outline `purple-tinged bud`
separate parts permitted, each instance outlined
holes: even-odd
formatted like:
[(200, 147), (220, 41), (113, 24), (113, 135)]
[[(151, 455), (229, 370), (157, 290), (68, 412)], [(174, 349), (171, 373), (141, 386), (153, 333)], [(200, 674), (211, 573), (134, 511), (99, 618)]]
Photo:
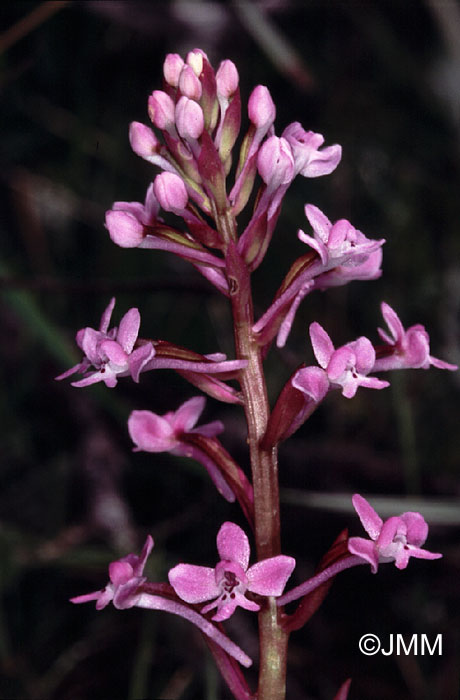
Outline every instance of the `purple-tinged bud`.
[(162, 130), (168, 130), (174, 123), (174, 103), (171, 97), (164, 92), (156, 89), (149, 98), (148, 101), (148, 110), (149, 116), (153, 124), (158, 128)]
[(171, 53), (166, 56), (163, 67), (163, 73), (166, 83), (173, 87), (178, 87), (179, 77), (184, 64), (182, 57), (178, 54), (173, 54)]
[(170, 172), (163, 172), (157, 175), (153, 183), (154, 193), (164, 211), (178, 212), (183, 211), (186, 206), (188, 199), (187, 191), (183, 181), (178, 175)]
[(248, 113), (250, 121), (255, 125), (257, 129), (265, 129), (266, 132), (274, 122), (276, 114), (276, 109), (268, 88), (262, 85), (257, 85), (251, 93), (248, 103)]
[(190, 65), (184, 65), (179, 78), (179, 88), (181, 93), (190, 99), (198, 101), (201, 97), (202, 93), (202, 89), (200, 81)]
[(176, 128), (180, 136), (185, 139), (198, 139), (202, 134), (204, 127), (204, 119), (203, 112), (199, 104), (183, 95), (176, 104), (175, 113)]
[(144, 228), (140, 221), (134, 214), (127, 211), (117, 210), (110, 210), (106, 212), (105, 223), (111, 238), (114, 243), (123, 248), (134, 248), (139, 246), (144, 238), (143, 234)]
[(142, 123), (136, 122), (131, 122), (129, 129), (129, 139), (132, 150), (138, 155), (143, 158), (146, 159), (158, 152), (158, 149), (160, 144), (152, 129)]
[(230, 98), (237, 90), (239, 82), (239, 75), (235, 64), (230, 60), (227, 59), (222, 61), (217, 71), (216, 76), (217, 93), (219, 97)]
[(203, 68), (203, 59), (207, 59), (205, 52), (200, 49), (194, 49), (188, 53), (186, 58), (186, 62), (193, 70), (196, 76), (198, 77), (201, 75)]
[(287, 141), (283, 137), (271, 136), (261, 145), (258, 155), (257, 165), (259, 174), (267, 185), (277, 186), (291, 182), (294, 176), (294, 160), (291, 149)]

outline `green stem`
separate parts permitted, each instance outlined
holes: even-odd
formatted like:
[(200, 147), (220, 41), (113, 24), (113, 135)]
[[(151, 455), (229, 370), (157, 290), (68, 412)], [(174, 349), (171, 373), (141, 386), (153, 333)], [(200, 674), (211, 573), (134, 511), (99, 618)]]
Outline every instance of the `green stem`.
[[(277, 448), (266, 450), (261, 447), (261, 441), (265, 433), (270, 414), (261, 351), (252, 332), (253, 320), (253, 307), (249, 276), (246, 265), (239, 258), (231, 243), (227, 250), (227, 269), (234, 326), (236, 358), (248, 360), (248, 366), (241, 372), (240, 380), (248, 429), (248, 437), (254, 493), (255, 536), (258, 560), (280, 555), (280, 523)], [(267, 606), (259, 612), (260, 667), (257, 700), (284, 700), (286, 671), (287, 643), (288, 636), (279, 625), (280, 609), (276, 607), (275, 598), (269, 598)], [(217, 218), (219, 229), (225, 241), (236, 241), (236, 231), (234, 219), (227, 213)]]

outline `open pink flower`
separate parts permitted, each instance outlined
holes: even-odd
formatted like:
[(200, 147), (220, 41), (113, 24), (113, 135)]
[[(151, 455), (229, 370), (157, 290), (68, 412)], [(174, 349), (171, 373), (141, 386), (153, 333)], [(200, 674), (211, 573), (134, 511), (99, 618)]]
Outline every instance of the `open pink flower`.
[(182, 437), (187, 433), (194, 433), (210, 437), (219, 434), (224, 428), (220, 421), (214, 421), (205, 425), (195, 428), (198, 419), (204, 409), (206, 398), (197, 396), (183, 403), (175, 412), (171, 411), (161, 416), (149, 411), (142, 410), (133, 411), (128, 420), (128, 429), (131, 437), (136, 446), (135, 451), (160, 452), (172, 452), (180, 450)]
[(195, 428), (195, 426), (205, 406), (205, 398), (197, 396), (183, 403), (176, 412), (171, 411), (161, 416), (146, 410), (133, 411), (128, 420), (128, 428), (131, 438), (135, 444), (135, 451), (143, 451), (155, 453), (168, 452), (178, 455), (190, 457), (201, 463), (207, 470), (218, 491), (230, 502), (235, 501), (235, 494), (222, 475), (221, 471), (217, 465), (199, 446), (187, 441), (187, 436), (200, 435), (206, 438), (214, 437), (224, 430), (224, 425), (218, 420)]
[(146, 227), (151, 226), (157, 221), (160, 205), (154, 191), (152, 183), (147, 190), (146, 196), (144, 204), (137, 202), (115, 202), (112, 209), (106, 212), (105, 223), (113, 242), (124, 248), (145, 247)]
[(104, 589), (72, 598), (71, 603), (82, 603), (95, 600), (97, 610), (101, 610), (112, 601), (114, 606), (118, 609), (125, 609), (135, 606), (141, 595), (136, 592), (139, 586), (147, 580), (142, 576), (146, 561), (151, 552), (154, 545), (152, 537), (148, 534), (140, 556), (131, 553), (124, 557), (109, 564), (109, 582)]
[(433, 560), (443, 556), (439, 553), (433, 553), (421, 548), (428, 536), (428, 526), (422, 515), (417, 512), (406, 512), (398, 516), (389, 517), (384, 523), (366, 499), (356, 493), (352, 498), (353, 505), (370, 540), (359, 537), (350, 537), (348, 545), (349, 552), (369, 562), (373, 573), (377, 572), (378, 564), (394, 561), (397, 568), (402, 569), (406, 568), (410, 557)]
[(367, 376), (374, 367), (375, 363), (375, 351), (369, 339), (362, 337), (341, 347), (336, 350), (330, 337), (319, 323), (315, 322), (310, 325), (310, 336), (314, 353), (320, 367), (325, 370), (330, 384), (334, 386), (341, 386), (343, 396), (350, 398), (354, 397), (359, 386), (377, 389), (382, 389), (389, 386), (389, 382)]
[(122, 609), (137, 607), (153, 610), (159, 610), (177, 615), (187, 620), (198, 627), (202, 633), (210, 638), (240, 663), (247, 667), (251, 666), (252, 661), (240, 648), (211, 623), (194, 610), (175, 600), (155, 593), (166, 584), (149, 584), (143, 572), (147, 559), (151, 552), (154, 544), (152, 537), (148, 534), (140, 556), (130, 554), (109, 564), (109, 582), (103, 589), (71, 598), (72, 603), (77, 604), (96, 601), (96, 610), (102, 610), (112, 601), (115, 608)]
[(134, 349), (138, 336), (140, 324), (140, 315), (137, 308), (132, 308), (122, 317), (119, 327), (115, 327), (109, 330), (110, 319), (115, 305), (115, 298), (112, 298), (102, 315), (99, 330), (88, 327), (79, 330), (76, 335), (76, 342), (85, 355), (82, 361), (56, 378), (61, 381), (77, 372), (87, 375), (82, 379), (71, 384), (76, 387), (84, 387), (102, 381), (109, 387), (114, 387), (117, 383), (117, 375), (125, 376), (131, 374), (132, 378), (137, 382), (141, 369), (156, 355), (152, 343), (144, 343)]
[(299, 230), (298, 235), (299, 239), (314, 249), (320, 257), (324, 272), (340, 265), (355, 266), (360, 265), (367, 260), (368, 256), (380, 248), (385, 241), (368, 239), (362, 232), (354, 228), (350, 222), (344, 219), (339, 220), (333, 224), (317, 207), (311, 204), (305, 204), (305, 213), (314, 231), (314, 238)]
[(430, 338), (423, 325), (417, 324), (405, 330), (396, 313), (387, 303), (382, 302), (381, 306), (382, 314), (390, 332), (388, 333), (381, 329), (377, 330), (387, 346), (379, 349), (379, 355), (376, 360), (374, 367), (375, 371), (407, 368), (419, 368), (428, 369), (431, 365), (440, 369), (457, 370), (457, 366), (443, 361), (430, 355)]
[(225, 286), (222, 281), (223, 275), (217, 268), (224, 267), (224, 261), (206, 250), (198, 241), (193, 240), (190, 234), (183, 234), (165, 225), (162, 218), (158, 216), (161, 206), (166, 210), (181, 214), (191, 226), (198, 221), (197, 217), (185, 209), (188, 198), (187, 191), (182, 179), (173, 172), (166, 171), (156, 176), (155, 181), (148, 187), (144, 204), (137, 202), (115, 202), (112, 209), (106, 212), (105, 225), (113, 242), (123, 248), (136, 248), (163, 250), (173, 253), (197, 265), (197, 269), (217, 286)]
[(180, 598), (189, 603), (199, 603), (209, 600), (213, 600), (200, 611), (205, 613), (217, 607), (217, 612), (212, 619), (218, 621), (227, 620), (238, 606), (257, 612), (261, 606), (246, 597), (246, 591), (265, 596), (280, 596), (295, 566), (295, 559), (282, 554), (259, 562), (248, 568), (250, 549), (248, 538), (239, 526), (230, 522), (225, 522), (220, 529), (217, 538), (217, 547), (220, 559), (215, 568), (184, 564), (180, 564), (169, 571), (169, 581)]
[(340, 161), (342, 150), (340, 145), (333, 145), (319, 150), (324, 142), (324, 137), (320, 134), (309, 131), (305, 131), (299, 122), (295, 122), (288, 125), (283, 132), (282, 137), (286, 139), (290, 146), (294, 157), (296, 174), (298, 173), (305, 177), (316, 177), (329, 174), (334, 171)]

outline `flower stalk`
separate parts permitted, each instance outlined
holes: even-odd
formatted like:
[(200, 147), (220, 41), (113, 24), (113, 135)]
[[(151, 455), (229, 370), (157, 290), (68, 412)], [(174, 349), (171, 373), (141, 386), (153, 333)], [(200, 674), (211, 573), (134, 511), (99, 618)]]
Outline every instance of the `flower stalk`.
[[(138, 308), (127, 310), (117, 327), (110, 327), (115, 298), (104, 311), (98, 329), (87, 327), (77, 332), (76, 341), (83, 353), (82, 361), (56, 378), (65, 379), (79, 372), (84, 377), (71, 385), (82, 388), (101, 381), (112, 390), (121, 378), (130, 377), (137, 384), (151, 370), (172, 370), (213, 399), (244, 408), (251, 470), (250, 477), (216, 437), (225, 429), (220, 420), (197, 424), (206, 402), (198, 395), (162, 415), (146, 410), (132, 410), (127, 426), (136, 452), (171, 453), (196, 460), (204, 467), (220, 495), (231, 503), (237, 500), (254, 536), (256, 561), (250, 564), (251, 545), (245, 531), (234, 522), (224, 522), (217, 535), (218, 563), (213, 567), (181, 562), (168, 571), (169, 584), (149, 582), (142, 572), (154, 543), (149, 534), (140, 555), (130, 554), (110, 564), (106, 588), (72, 598), (73, 603), (95, 602), (99, 611), (111, 602), (119, 611), (134, 606), (177, 614), (200, 629), (235, 700), (285, 700), (288, 635), (303, 626), (322, 603), (336, 575), (350, 567), (368, 563), (375, 574), (380, 564), (393, 561), (399, 570), (407, 567), (410, 557), (432, 561), (443, 555), (423, 549), (429, 527), (420, 513), (407, 512), (384, 522), (364, 498), (355, 493), (352, 503), (369, 538), (350, 537), (344, 529), (321, 561), (315, 576), (283, 593), (297, 561), (281, 553), (278, 444), (293, 435), (320, 405), (327, 394), (338, 389), (350, 401), (361, 388), (385, 389), (390, 382), (373, 376), (375, 372), (411, 368), (456, 370), (456, 366), (430, 355), (429, 335), (420, 323), (405, 329), (396, 312), (385, 301), (381, 308), (389, 332), (379, 329), (380, 345), (363, 336), (338, 348), (318, 321), (310, 323), (310, 338), (317, 366), (300, 363), (285, 384), (271, 412), (263, 363), (272, 340), (279, 348), (286, 344), (299, 306), (309, 294), (358, 280), (376, 280), (381, 274), (383, 239), (372, 240), (343, 218), (333, 223), (313, 204), (305, 204), (304, 212), (314, 235), (298, 230), (298, 239), (312, 249), (293, 262), (271, 304), (254, 323), (251, 273), (262, 263), (273, 236), (285, 194), (296, 175), (310, 178), (332, 174), (341, 159), (340, 145), (323, 147), (324, 138), (295, 122), (287, 126), (280, 137), (275, 134), (276, 107), (266, 86), (255, 86), (248, 103), (249, 128), (242, 139), (233, 185), (226, 186), (242, 121), (238, 71), (231, 61), (224, 61), (215, 73), (204, 52), (196, 48), (184, 59), (173, 53), (165, 57), (163, 90), (155, 90), (148, 100), (148, 114), (161, 139), (147, 126), (133, 121), (129, 139), (135, 153), (162, 170), (149, 186), (144, 202), (115, 202), (106, 215), (106, 226), (112, 241), (123, 249), (165, 250), (194, 266), (231, 304), (235, 350), (233, 361), (221, 353), (202, 354), (168, 342), (139, 336), (141, 320)], [(249, 667), (253, 661), (226, 635), (223, 624), (239, 607), (259, 615), (259, 674), (257, 691), (252, 692), (240, 666)], [(254, 209), (244, 231), (238, 231), (237, 217), (247, 204), (255, 186)], [(179, 229), (164, 222), (162, 210), (182, 219)], [(347, 700), (351, 679), (343, 682), (334, 700)], [(295, 611), (287, 615), (282, 606), (300, 599)], [(240, 389), (228, 383), (231, 379), (239, 382)]]
[[(227, 272), (233, 318), (236, 358), (247, 361), (247, 365), (240, 373), (240, 381), (247, 424), (249, 449), (254, 497), (255, 538), (258, 558), (262, 560), (278, 555), (281, 551), (280, 538), (280, 519), (277, 447), (264, 448), (261, 443), (267, 428), (270, 413), (261, 348), (252, 330), (254, 324), (250, 274), (246, 265), (238, 254), (234, 245), (229, 244), (227, 251)], [(269, 598), (267, 606), (259, 612), (259, 635), (260, 667), (257, 700), (283, 700), (285, 696), (287, 645), (288, 636), (281, 628), (279, 622), (279, 612), (274, 598)], [(226, 227), (231, 219), (227, 213), (217, 221), (218, 229)]]

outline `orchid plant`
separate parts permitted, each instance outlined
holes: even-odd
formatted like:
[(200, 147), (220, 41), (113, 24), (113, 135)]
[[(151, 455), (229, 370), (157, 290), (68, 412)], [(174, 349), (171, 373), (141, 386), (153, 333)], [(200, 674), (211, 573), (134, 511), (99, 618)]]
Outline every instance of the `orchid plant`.
[[(204, 52), (196, 48), (184, 59), (175, 53), (165, 56), (163, 90), (155, 90), (148, 100), (148, 113), (154, 128), (133, 121), (128, 132), (133, 151), (159, 169), (147, 191), (145, 202), (116, 202), (106, 215), (106, 227), (113, 242), (122, 248), (161, 249), (190, 262), (228, 301), (232, 312), (236, 359), (217, 353), (202, 355), (192, 350), (140, 335), (140, 311), (135, 307), (124, 313), (118, 326), (109, 329), (116, 299), (112, 299), (103, 313), (98, 329), (84, 328), (75, 337), (84, 359), (56, 379), (82, 374), (72, 385), (79, 388), (103, 381), (111, 389), (125, 376), (139, 382), (146, 371), (170, 368), (211, 398), (243, 407), (246, 419), (250, 470), (241, 468), (218, 439), (225, 426), (219, 421), (198, 425), (206, 400), (199, 394), (164, 415), (133, 409), (127, 425), (136, 451), (169, 452), (194, 459), (204, 467), (222, 497), (241, 506), (253, 544), (253, 564), (248, 534), (236, 523), (224, 521), (217, 535), (218, 562), (215, 567), (180, 562), (169, 571), (168, 582), (151, 582), (142, 574), (154, 541), (149, 534), (139, 557), (133, 553), (109, 564), (109, 583), (99, 591), (74, 597), (72, 603), (95, 601), (99, 611), (111, 602), (118, 609), (138, 607), (167, 611), (184, 618), (200, 629), (233, 696), (238, 700), (283, 700), (285, 693), (288, 636), (307, 622), (325, 595), (332, 579), (347, 568), (368, 563), (375, 574), (380, 564), (394, 561), (398, 570), (407, 567), (410, 557), (425, 559), (442, 557), (423, 548), (429, 527), (420, 513), (407, 512), (383, 522), (365, 498), (355, 493), (351, 501), (370, 539), (341, 534), (323, 559), (316, 575), (286, 592), (285, 588), (297, 562), (281, 550), (277, 447), (301, 427), (330, 391), (339, 389), (345, 399), (352, 399), (360, 387), (381, 390), (390, 384), (374, 374), (402, 368), (435, 368), (455, 370), (455, 366), (431, 356), (428, 332), (419, 324), (405, 330), (396, 312), (384, 301), (381, 310), (389, 331), (379, 330), (380, 345), (363, 336), (337, 348), (326, 330), (315, 320), (308, 329), (317, 366), (298, 366), (270, 410), (263, 362), (274, 339), (278, 347), (285, 346), (299, 305), (312, 291), (380, 277), (383, 239), (373, 241), (343, 218), (333, 223), (314, 204), (305, 204), (306, 226), (297, 235), (309, 250), (292, 263), (272, 302), (257, 321), (253, 315), (251, 275), (263, 261), (275, 229), (285, 194), (295, 177), (322, 177), (334, 172), (342, 157), (340, 145), (324, 146), (324, 137), (293, 122), (277, 137), (274, 125), (276, 109), (267, 86), (256, 86), (248, 100), (249, 125), (236, 147), (241, 127), (241, 103), (238, 72), (231, 60), (224, 60), (215, 72)], [(223, 624), (239, 607), (259, 617), (258, 688), (251, 688), (240, 667), (249, 667), (253, 660), (227, 636)], [(248, 206), (252, 210), (243, 231), (238, 229), (238, 215)], [(347, 700), (350, 684), (349, 678), (338, 691), (335, 700)], [(164, 220), (161, 211), (173, 213), (181, 223), (177, 228)], [(288, 613), (284, 605), (295, 601), (297, 606)]]

